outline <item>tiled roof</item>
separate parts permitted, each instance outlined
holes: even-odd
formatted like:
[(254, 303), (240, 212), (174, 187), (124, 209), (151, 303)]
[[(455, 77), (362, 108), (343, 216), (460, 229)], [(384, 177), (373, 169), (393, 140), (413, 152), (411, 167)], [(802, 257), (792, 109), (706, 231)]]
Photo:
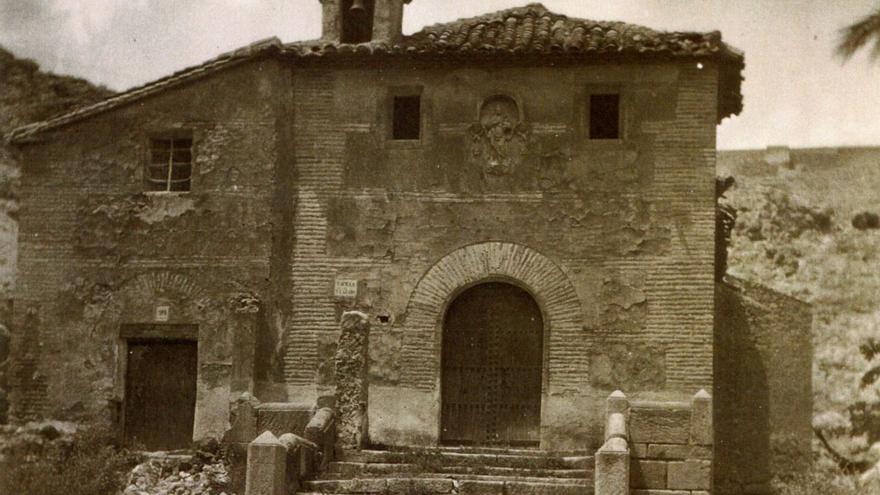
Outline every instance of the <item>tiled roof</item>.
[(273, 51), (280, 52), (283, 46), (278, 38), (273, 37), (253, 43), (247, 46), (220, 55), (199, 65), (183, 69), (163, 78), (130, 89), (94, 104), (82, 107), (46, 120), (26, 125), (12, 131), (8, 136), (9, 142), (21, 142), (41, 132), (68, 124), (138, 100), (163, 91), (174, 86), (196, 79), (251, 59), (258, 55)]
[(720, 33), (662, 32), (641, 26), (619, 22), (597, 21), (573, 18), (551, 12), (541, 4), (534, 3), (525, 6), (452, 22), (430, 26), (404, 38), (392, 45), (377, 43), (358, 45), (343, 45), (322, 41), (300, 42), (287, 45), (284, 50), (301, 56), (346, 53), (396, 54), (443, 53), (449, 54), (500, 53), (543, 54), (565, 52), (579, 54), (658, 54), (678, 56), (703, 56), (724, 55), (734, 58), (741, 58), (742, 54), (722, 42)]
[(571, 18), (551, 12), (541, 4), (534, 4), (443, 24), (429, 26), (392, 44), (377, 42), (354, 45), (317, 40), (283, 44), (276, 38), (263, 40), (141, 86), (130, 89), (101, 102), (53, 118), (16, 129), (9, 136), (10, 141), (21, 142), (39, 133), (106, 111), (267, 53), (278, 53), (298, 59), (329, 58), (336, 56), (408, 56), (543, 55), (566, 54), (584, 59), (603, 59), (617, 56), (628, 57), (713, 57), (723, 61), (721, 86), (719, 90), (719, 119), (740, 112), (742, 107), (740, 89), (743, 54), (722, 42), (720, 33), (663, 32), (632, 24)]

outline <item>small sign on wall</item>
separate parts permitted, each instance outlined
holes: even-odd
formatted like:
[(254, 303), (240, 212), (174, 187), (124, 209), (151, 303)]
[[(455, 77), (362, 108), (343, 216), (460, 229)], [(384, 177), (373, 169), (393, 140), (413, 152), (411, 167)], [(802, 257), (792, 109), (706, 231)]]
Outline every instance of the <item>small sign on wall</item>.
[(334, 293), (334, 297), (343, 298), (357, 298), (357, 293), (358, 284), (357, 280), (338, 278), (335, 280)]
[(157, 306), (155, 309), (155, 313), (154, 317), (155, 321), (160, 322), (168, 322), (170, 315), (170, 306)]

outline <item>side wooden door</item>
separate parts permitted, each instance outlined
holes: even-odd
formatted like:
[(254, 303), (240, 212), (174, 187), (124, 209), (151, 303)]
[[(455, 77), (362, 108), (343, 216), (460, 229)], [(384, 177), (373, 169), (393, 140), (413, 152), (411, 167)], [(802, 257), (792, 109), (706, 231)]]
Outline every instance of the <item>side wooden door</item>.
[(153, 451), (189, 448), (192, 443), (196, 396), (197, 362), (197, 342), (190, 341), (133, 340), (128, 343), (128, 357), (126, 379), (126, 391), (124, 411), (124, 429), (127, 444), (146, 448)]

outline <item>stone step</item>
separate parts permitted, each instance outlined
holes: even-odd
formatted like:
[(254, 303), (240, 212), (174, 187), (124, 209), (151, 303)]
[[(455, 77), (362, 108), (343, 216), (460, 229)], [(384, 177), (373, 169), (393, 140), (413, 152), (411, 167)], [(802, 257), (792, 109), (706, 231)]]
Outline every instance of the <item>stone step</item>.
[[(409, 450), (417, 451), (436, 450), (447, 452), (498, 454), (523, 455), (536, 456), (565, 457), (592, 455), (589, 450), (573, 450), (553, 451), (543, 450), (536, 448), (521, 448), (499, 447), (485, 446), (481, 447), (463, 446), (442, 446), (425, 449), (416, 447)], [(402, 448), (398, 450), (407, 451), (407, 448)]]
[(450, 479), (417, 477), (418, 478), (375, 478), (344, 480), (321, 480), (304, 482), (302, 495), (329, 494), (355, 494), (410, 495), (414, 493), (426, 495), (443, 495), (455, 493), (459, 495), (591, 495), (593, 491), (592, 484), (586, 481), (561, 483), (556, 481), (535, 481), (480, 479), (454, 480)]
[(412, 451), (354, 450), (344, 451), (341, 460), (348, 462), (390, 464), (414, 464), (424, 467), (424, 471), (431, 471), (433, 466), (487, 466), (517, 468), (546, 469), (592, 469), (594, 461), (593, 456), (582, 455), (572, 456), (558, 456), (547, 453), (533, 454), (483, 453), (449, 451), (439, 450)]
[(475, 467), (459, 466), (443, 466), (437, 472), (454, 475), (465, 475), (469, 474), (478, 475), (489, 475), (499, 477), (523, 477), (546, 478), (569, 479), (592, 479), (594, 470), (592, 466), (588, 469), (547, 469), (515, 468), (491, 466), (479, 466)]
[(329, 464), (327, 472), (322, 475), (322, 479), (331, 479), (342, 476), (358, 476), (363, 477), (384, 476), (396, 474), (407, 474), (424, 472), (454, 474), (488, 475), (510, 477), (560, 478), (571, 479), (584, 479), (592, 477), (592, 466), (587, 469), (541, 469), (517, 467), (477, 466), (421, 466), (417, 464), (403, 463), (379, 463), (345, 462), (336, 461)]
[(422, 471), (422, 467), (416, 464), (400, 463), (374, 463), (336, 461), (329, 463), (327, 471), (322, 476), (328, 480), (332, 476), (359, 476), (380, 475), (417, 473)]

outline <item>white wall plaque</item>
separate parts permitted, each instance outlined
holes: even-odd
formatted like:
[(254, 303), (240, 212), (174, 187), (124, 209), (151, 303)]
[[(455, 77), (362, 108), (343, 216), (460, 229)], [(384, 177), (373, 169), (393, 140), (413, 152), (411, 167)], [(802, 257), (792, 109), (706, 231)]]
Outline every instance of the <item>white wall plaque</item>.
[(357, 280), (351, 279), (342, 279), (338, 278), (335, 280), (334, 295), (335, 297), (354, 298), (357, 296), (357, 288), (358, 284)]
[(169, 320), (170, 312), (170, 306), (157, 306), (155, 309), (155, 321), (162, 322), (166, 322)]

